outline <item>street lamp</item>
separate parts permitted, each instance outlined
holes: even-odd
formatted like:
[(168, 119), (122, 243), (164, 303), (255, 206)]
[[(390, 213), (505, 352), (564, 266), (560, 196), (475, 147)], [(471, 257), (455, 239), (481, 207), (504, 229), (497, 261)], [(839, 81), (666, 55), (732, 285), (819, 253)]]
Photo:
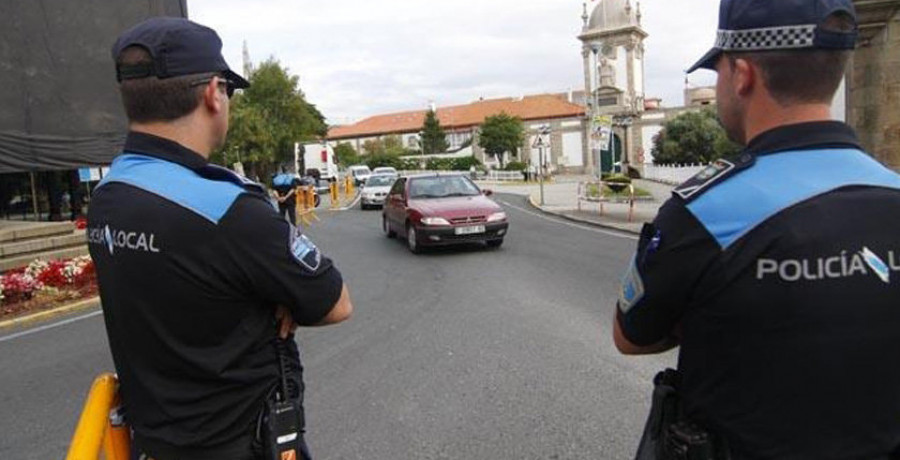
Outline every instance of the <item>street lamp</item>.
[(544, 177), (546, 170), (544, 163), (544, 156), (545, 142), (543, 142), (543, 138), (548, 138), (551, 132), (551, 128), (549, 124), (544, 124), (538, 127), (538, 139), (539, 161), (540, 163), (539, 168), (540, 174), (539, 178), (540, 184), (540, 194), (541, 206), (544, 206), (545, 202), (544, 197)]

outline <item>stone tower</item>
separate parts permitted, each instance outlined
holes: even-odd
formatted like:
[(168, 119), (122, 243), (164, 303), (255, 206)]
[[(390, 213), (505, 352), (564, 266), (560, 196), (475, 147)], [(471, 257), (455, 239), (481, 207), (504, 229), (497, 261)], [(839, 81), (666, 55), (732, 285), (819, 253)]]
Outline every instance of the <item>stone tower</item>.
[(644, 41), (648, 35), (641, 26), (640, 2), (629, 0), (600, 0), (589, 17), (586, 3), (584, 8), (582, 33), (578, 37), (582, 44), (585, 88), (589, 121), (586, 136), (586, 153), (585, 164), (596, 168), (598, 164), (597, 121), (605, 116), (613, 120), (613, 131), (621, 143), (622, 163), (626, 166), (634, 156), (636, 142), (631, 124), (640, 117), (644, 109)]

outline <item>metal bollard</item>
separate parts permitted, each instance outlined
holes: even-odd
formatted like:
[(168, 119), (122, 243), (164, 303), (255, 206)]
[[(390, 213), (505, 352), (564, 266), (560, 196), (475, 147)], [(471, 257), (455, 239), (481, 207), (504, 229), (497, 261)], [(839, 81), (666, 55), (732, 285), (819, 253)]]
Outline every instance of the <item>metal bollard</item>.
[(120, 402), (118, 391), (118, 381), (115, 375), (110, 373), (103, 373), (95, 379), (90, 390), (70, 445), (66, 460), (91, 460), (99, 458), (102, 447), (105, 460), (128, 460), (130, 448), (130, 437), (129, 430), (121, 415)]
[(629, 213), (628, 222), (632, 222), (633, 218), (634, 209), (635, 201), (635, 190), (633, 184), (629, 184), (630, 198)]
[(339, 188), (337, 182), (331, 182), (329, 187), (331, 200), (332, 201), (331, 206), (333, 208), (337, 208), (339, 205)]

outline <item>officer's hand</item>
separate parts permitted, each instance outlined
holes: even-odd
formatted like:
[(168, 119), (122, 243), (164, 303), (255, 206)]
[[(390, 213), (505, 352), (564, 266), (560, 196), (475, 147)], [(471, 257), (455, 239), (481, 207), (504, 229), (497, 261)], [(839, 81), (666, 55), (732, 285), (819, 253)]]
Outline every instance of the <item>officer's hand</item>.
[(278, 306), (275, 313), (275, 317), (278, 322), (278, 334), (281, 339), (285, 339), (296, 330), (298, 326), (294, 321), (288, 309), (282, 306)]

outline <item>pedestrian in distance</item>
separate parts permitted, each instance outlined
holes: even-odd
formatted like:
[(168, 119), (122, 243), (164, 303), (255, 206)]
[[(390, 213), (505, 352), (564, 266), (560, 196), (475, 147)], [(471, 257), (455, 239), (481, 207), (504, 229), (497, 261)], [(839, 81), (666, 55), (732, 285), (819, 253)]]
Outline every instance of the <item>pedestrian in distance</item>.
[(286, 217), (292, 225), (296, 225), (296, 208), (297, 204), (296, 197), (297, 188), (300, 183), (299, 178), (292, 174), (287, 173), (283, 167), (281, 173), (274, 176), (272, 180), (273, 189), (278, 206), (279, 214)]
[(247, 88), (250, 83), (230, 70), (221, 54), (222, 43), (214, 30), (181, 18), (151, 18), (122, 33), (112, 50), (121, 97), (130, 126), (123, 150), (93, 194), (88, 219), (89, 250), (96, 266), (106, 328), (132, 438), (132, 458), (163, 460), (311, 458), (304, 439), (302, 366), (293, 333), (297, 326), (317, 326), (341, 322), (351, 315), (352, 305), (340, 272), (307, 237), (301, 234), (272, 207), (264, 187), (208, 161), (210, 153), (223, 145), (228, 129), (229, 100), (235, 89)]
[(618, 299), (613, 332), (615, 345), (625, 354), (659, 353), (679, 346), (678, 369), (658, 374), (650, 417), (637, 456), (641, 459), (887, 459), (900, 457), (900, 366), (894, 365), (900, 345), (900, 245), (900, 177), (864, 152), (850, 126), (831, 120), (830, 107), (858, 37), (857, 19), (852, 0), (721, 0), (716, 46), (688, 71), (704, 68), (717, 71), (717, 111), (729, 138), (745, 147), (737, 158), (719, 160), (677, 188), (651, 224), (645, 224)]

